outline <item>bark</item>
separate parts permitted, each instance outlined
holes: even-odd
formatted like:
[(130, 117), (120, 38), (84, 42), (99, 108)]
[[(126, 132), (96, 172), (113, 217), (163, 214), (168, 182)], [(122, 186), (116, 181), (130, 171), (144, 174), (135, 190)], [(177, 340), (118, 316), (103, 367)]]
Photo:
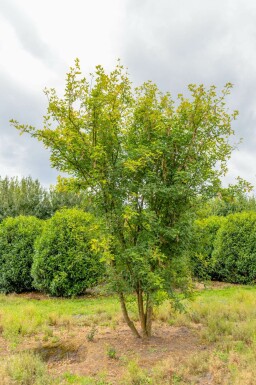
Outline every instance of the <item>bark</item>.
[(141, 337), (135, 326), (133, 322), (130, 318), (128, 314), (127, 310), (123, 293), (119, 293), (119, 297), (121, 305), (123, 316), (125, 321), (131, 330), (135, 337), (136, 336), (137, 338), (141, 338)]

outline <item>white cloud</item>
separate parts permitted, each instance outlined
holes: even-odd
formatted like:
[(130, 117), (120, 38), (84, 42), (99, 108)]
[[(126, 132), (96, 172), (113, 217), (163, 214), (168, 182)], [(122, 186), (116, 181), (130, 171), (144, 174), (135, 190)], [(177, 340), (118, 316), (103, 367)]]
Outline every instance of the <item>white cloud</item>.
[(85, 73), (91, 72), (96, 64), (101, 64), (108, 69), (113, 67), (117, 58), (121, 58), (123, 63), (129, 67), (129, 73), (137, 84), (149, 79), (156, 82), (162, 89), (171, 91), (174, 95), (179, 92), (184, 92), (186, 85), (191, 82), (214, 84), (221, 88), (228, 80), (236, 84), (230, 98), (229, 106), (240, 110), (240, 116), (234, 126), (238, 132), (237, 137), (244, 137), (240, 151), (235, 152), (230, 161), (230, 172), (226, 180), (232, 180), (237, 174), (255, 183), (254, 168), (256, 161), (255, 151), (256, 101), (255, 93), (256, 83), (256, 3), (251, 0), (217, 0), (213, 2), (202, 0), (157, 0), (93, 0), (36, 0), (1, 0), (0, 9), (0, 131), (1, 135), (0, 152), (0, 174), (21, 175), (32, 174), (44, 180), (44, 183), (52, 183), (55, 173), (50, 170), (47, 152), (28, 137), (20, 138), (15, 130), (9, 126), (8, 122), (11, 117), (16, 118), (22, 122), (40, 125), (47, 105), (42, 90), (45, 86), (54, 87), (61, 91), (64, 86), (65, 74), (76, 57), (80, 58), (82, 67)]

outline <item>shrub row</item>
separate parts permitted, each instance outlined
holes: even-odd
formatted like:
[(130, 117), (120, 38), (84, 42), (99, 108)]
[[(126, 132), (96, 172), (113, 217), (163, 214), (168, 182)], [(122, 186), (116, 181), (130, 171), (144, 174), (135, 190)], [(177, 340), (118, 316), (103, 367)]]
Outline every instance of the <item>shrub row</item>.
[(66, 209), (56, 213), (50, 220), (43, 221), (33, 217), (20, 216), (15, 218), (7, 218), (0, 224), (0, 291), (5, 293), (14, 292), (18, 293), (34, 289), (38, 289), (55, 296), (71, 296), (83, 293), (86, 288), (95, 286), (103, 273), (103, 268), (97, 247), (93, 247), (96, 239), (100, 238), (99, 227), (92, 215), (77, 209)]
[(203, 220), (196, 220), (194, 230), (194, 250), (191, 257), (192, 270), (197, 278), (202, 279), (215, 279), (233, 283), (252, 284), (256, 282), (256, 212), (241, 212), (243, 213), (232, 214), (226, 217), (217, 217), (213, 216)]
[[(72, 296), (82, 294), (87, 288), (95, 286), (104, 274), (104, 266), (100, 260), (99, 240), (102, 241), (102, 235), (101, 230), (93, 215), (77, 209), (66, 209), (58, 212), (49, 220), (43, 221), (33, 217), (20, 216), (15, 218), (7, 218), (0, 224), (0, 291), (5, 293), (14, 292), (18, 293), (34, 289), (38, 289), (54, 296)], [(236, 283), (251, 284), (256, 282), (256, 212), (244, 212), (222, 217), (213, 216), (206, 219), (196, 221), (194, 228), (194, 243), (191, 255), (191, 265), (194, 276), (201, 280), (212, 279)]]

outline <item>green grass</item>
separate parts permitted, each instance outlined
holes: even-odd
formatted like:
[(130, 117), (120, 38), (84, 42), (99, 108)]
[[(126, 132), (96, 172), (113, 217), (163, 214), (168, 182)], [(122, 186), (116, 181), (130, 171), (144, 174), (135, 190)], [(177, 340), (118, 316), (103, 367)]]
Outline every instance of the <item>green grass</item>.
[(0, 295), (0, 328), (3, 335), (7, 340), (17, 343), (22, 337), (34, 335), (43, 332), (47, 336), (51, 336), (51, 326), (67, 328), (72, 324), (85, 325), (89, 326), (96, 323), (100, 325), (107, 325), (119, 312), (119, 305), (117, 299), (113, 297), (76, 299), (50, 299), (36, 300), (13, 296), (8, 296)]

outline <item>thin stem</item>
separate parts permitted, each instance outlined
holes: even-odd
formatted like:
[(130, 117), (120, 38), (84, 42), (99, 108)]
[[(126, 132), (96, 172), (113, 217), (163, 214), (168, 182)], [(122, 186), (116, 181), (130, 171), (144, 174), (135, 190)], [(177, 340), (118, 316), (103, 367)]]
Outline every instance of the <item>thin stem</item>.
[(148, 295), (147, 293), (146, 310), (146, 333), (147, 337), (151, 337), (152, 327), (152, 322), (153, 308), (149, 293)]
[(144, 311), (143, 296), (142, 289), (141, 291), (140, 284), (137, 291), (137, 299), (139, 314), (141, 326), (143, 338), (147, 336), (146, 321), (146, 316)]
[(122, 292), (120, 292), (119, 295), (119, 297), (121, 305), (123, 316), (125, 321), (131, 330), (135, 337), (136, 336), (137, 338), (141, 338), (141, 337), (135, 326), (133, 322), (130, 318), (128, 314), (128, 313), (125, 302), (124, 296)]

